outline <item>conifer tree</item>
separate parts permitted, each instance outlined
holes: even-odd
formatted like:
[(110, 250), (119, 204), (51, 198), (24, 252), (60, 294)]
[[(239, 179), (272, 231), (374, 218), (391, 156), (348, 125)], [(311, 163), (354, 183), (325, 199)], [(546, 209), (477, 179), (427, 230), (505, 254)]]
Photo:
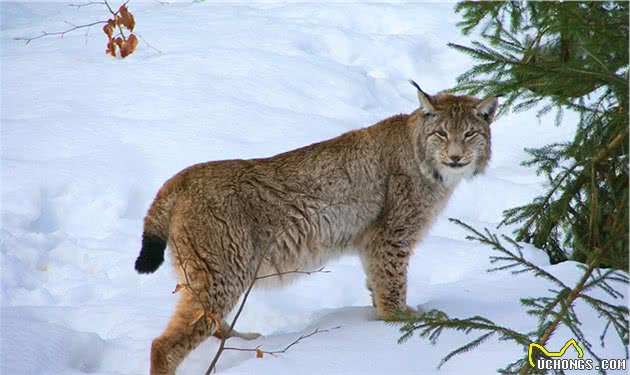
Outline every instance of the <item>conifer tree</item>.
[[(475, 348), (493, 336), (522, 346), (526, 353), (531, 342), (544, 345), (561, 324), (566, 326), (594, 359), (599, 358), (589, 337), (584, 336), (574, 305), (581, 300), (595, 310), (606, 322), (601, 341), (613, 330), (628, 350), (628, 309), (624, 301), (614, 304), (592, 296), (592, 290), (601, 289), (612, 299), (621, 300), (628, 283), (628, 66), (628, 2), (554, 2), (508, 1), (504, 2), (459, 2), (455, 9), (463, 18), (459, 25), (466, 36), (478, 33), (480, 40), (469, 46), (448, 44), (453, 48), (472, 56), (477, 64), (458, 78), (458, 85), (452, 91), (476, 95), (503, 95), (505, 103), (500, 111), (537, 109), (542, 122), (549, 112), (555, 111), (555, 125), (560, 125), (563, 112), (569, 109), (580, 114), (574, 141), (525, 150), (531, 157), (523, 163), (548, 179), (547, 192), (528, 204), (505, 211), (502, 225), (510, 224), (516, 227), (515, 238), (498, 236), (487, 229), (480, 231), (458, 220), (453, 220), (470, 232), (469, 239), (487, 244), (500, 253), (490, 260), (498, 265), (490, 271), (530, 272), (549, 281), (554, 287), (552, 296), (525, 297), (520, 300), (528, 314), (538, 317), (538, 325), (529, 332), (518, 332), (480, 316), (464, 319), (450, 318), (445, 312), (434, 310), (417, 317), (401, 314), (397, 317), (403, 324), (401, 342), (416, 334), (435, 343), (443, 331), (450, 329), (481, 335), (449, 353), (440, 365), (452, 358)], [(526, 260), (517, 241), (528, 242), (545, 251), (553, 264), (570, 259), (583, 263), (583, 275), (576, 285), (567, 285), (549, 273)], [(539, 373), (538, 369), (531, 367), (526, 355), (500, 369), (501, 373)]]
[[(450, 45), (472, 56), (479, 63), (460, 77), (457, 90), (469, 93), (505, 94), (504, 112), (511, 106), (517, 111), (539, 106), (539, 116), (555, 109), (558, 124), (564, 110), (575, 110), (580, 116), (575, 138), (571, 143), (552, 144), (536, 149), (526, 149), (532, 157), (523, 164), (534, 168), (550, 180), (547, 193), (528, 204), (505, 211), (504, 224), (521, 224), (515, 239), (531, 243), (547, 252), (553, 264), (571, 258), (585, 263), (594, 250), (603, 246), (610, 247), (602, 256), (601, 266), (628, 270), (628, 41), (628, 2), (460, 2), (455, 11), (463, 13), (463, 21), (458, 24), (466, 35), (479, 28), (483, 42), (473, 42), (472, 46)], [(611, 225), (618, 218), (617, 228)]]

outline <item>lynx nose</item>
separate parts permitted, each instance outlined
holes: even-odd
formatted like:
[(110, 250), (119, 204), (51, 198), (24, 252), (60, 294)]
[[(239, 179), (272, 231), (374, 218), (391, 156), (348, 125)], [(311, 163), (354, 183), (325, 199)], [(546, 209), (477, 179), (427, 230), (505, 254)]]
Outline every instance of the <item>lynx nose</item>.
[(450, 160), (455, 163), (458, 163), (461, 159), (462, 156), (460, 155), (452, 155), (454, 156), (449, 156)]

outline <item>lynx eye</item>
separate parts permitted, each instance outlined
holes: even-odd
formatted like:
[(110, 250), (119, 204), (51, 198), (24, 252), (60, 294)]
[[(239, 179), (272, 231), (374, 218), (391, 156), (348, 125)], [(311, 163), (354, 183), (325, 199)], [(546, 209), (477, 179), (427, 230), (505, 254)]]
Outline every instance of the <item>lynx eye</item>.
[(446, 132), (442, 130), (437, 130), (432, 133), (432, 135), (436, 135), (440, 137), (440, 138), (447, 139), (447, 137), (448, 137)]
[(476, 131), (469, 131), (465, 133), (464, 136), (467, 139), (469, 139), (473, 137), (478, 134)]

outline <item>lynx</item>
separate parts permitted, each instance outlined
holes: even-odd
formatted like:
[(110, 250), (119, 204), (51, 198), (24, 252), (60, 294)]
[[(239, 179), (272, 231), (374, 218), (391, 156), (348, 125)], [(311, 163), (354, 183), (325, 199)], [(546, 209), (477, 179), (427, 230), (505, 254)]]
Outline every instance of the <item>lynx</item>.
[[(396, 309), (406, 309), (407, 270), (410, 256), (459, 182), (485, 171), (491, 154), (491, 126), (498, 104), (496, 96), (481, 100), (473, 97), (442, 94), (429, 96), (414, 81), (410, 81), (418, 91), (419, 107), (412, 113), (393, 116), (366, 128), (351, 131), (335, 138), (264, 159), (214, 161), (191, 166), (168, 180), (159, 191), (145, 218), (141, 250), (134, 268), (141, 273), (152, 273), (162, 264), (166, 245), (171, 249), (172, 261), (183, 287), (175, 312), (164, 333), (153, 341), (151, 351), (151, 374), (174, 374), (177, 367), (187, 354), (210, 335), (252, 338), (257, 335), (231, 332), (224, 319), (257, 276), (281, 273), (298, 269), (311, 270), (340, 255), (351, 253), (359, 255), (367, 276), (367, 283), (378, 318), (387, 319)], [(277, 275), (277, 280), (286, 281), (291, 275)], [(200, 313), (209, 316), (213, 319), (200, 319)]]

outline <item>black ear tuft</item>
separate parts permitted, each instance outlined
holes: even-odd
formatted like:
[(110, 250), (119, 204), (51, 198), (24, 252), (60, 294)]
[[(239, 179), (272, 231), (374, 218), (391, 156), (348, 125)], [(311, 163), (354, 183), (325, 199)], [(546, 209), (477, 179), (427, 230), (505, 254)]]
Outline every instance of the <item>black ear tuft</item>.
[(433, 102), (431, 96), (422, 90), (418, 84), (412, 79), (409, 79), (409, 83), (411, 84), (421, 93), (431, 102)]
[(422, 91), (422, 90), (419, 86), (413, 79), (409, 79), (409, 83), (411, 83), (417, 90)]
[(417, 90), (417, 95), (419, 102), (420, 110), (426, 115), (431, 115), (435, 113), (434, 102), (431, 96), (424, 92), (416, 82), (411, 79), (409, 81)]

